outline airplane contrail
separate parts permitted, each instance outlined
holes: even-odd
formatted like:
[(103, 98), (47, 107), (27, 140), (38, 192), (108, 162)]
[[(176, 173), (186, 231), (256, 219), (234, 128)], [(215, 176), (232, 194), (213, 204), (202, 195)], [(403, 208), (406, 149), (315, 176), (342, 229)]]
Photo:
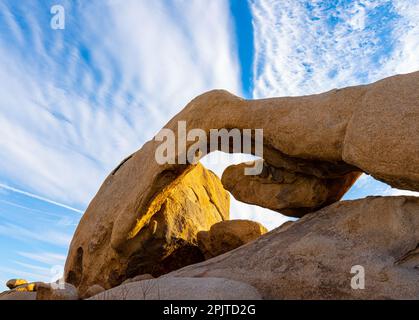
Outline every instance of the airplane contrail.
[(4, 184), (0, 183), (0, 188), (20, 194), (24, 195), (28, 197), (42, 201), (60, 207), (79, 213), (83, 214), (84, 212), (78, 209), (69, 206), (40, 196), (21, 190), (14, 188)]

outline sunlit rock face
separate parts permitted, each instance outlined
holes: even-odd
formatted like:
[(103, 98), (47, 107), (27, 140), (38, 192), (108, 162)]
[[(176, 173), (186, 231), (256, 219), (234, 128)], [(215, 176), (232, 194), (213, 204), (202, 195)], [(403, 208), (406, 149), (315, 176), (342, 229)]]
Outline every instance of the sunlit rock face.
[[(111, 288), (130, 278), (147, 273), (158, 276), (180, 268), (187, 265), (203, 261), (204, 257), (197, 245), (197, 233), (202, 230), (207, 230), (215, 223), (225, 220), (229, 218), (229, 195), (224, 189), (218, 177), (200, 165), (189, 168), (178, 176), (171, 172), (165, 172), (162, 180), (171, 179), (170, 183), (155, 197), (148, 214), (148, 219), (138, 221), (133, 232), (125, 234), (126, 244), (120, 248), (114, 248), (111, 243), (111, 236), (117, 210), (121, 205), (119, 201), (121, 195), (131, 192), (130, 183), (120, 186), (105, 204), (94, 200), (81, 221), (71, 244), (65, 272), (67, 281), (78, 287), (81, 294), (91, 285), (98, 284), (106, 288)], [(130, 180), (132, 171), (136, 170), (136, 161), (127, 161), (117, 174), (125, 175), (122, 180)], [(114, 175), (109, 177), (105, 185), (114, 179)], [(132, 197), (141, 196), (132, 193)]]
[(8, 281), (7, 280), (6, 286), (10, 289), (14, 289), (18, 287), (23, 285), (28, 284), (28, 281), (23, 279), (12, 279)]

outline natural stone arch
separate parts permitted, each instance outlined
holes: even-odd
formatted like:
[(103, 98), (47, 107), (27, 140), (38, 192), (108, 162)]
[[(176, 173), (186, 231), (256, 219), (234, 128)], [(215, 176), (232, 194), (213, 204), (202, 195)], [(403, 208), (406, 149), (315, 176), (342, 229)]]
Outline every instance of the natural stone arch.
[[(416, 128), (419, 118), (419, 72), (390, 78), (370, 85), (346, 88), (312, 96), (277, 98), (257, 100), (244, 100), (224, 91), (212, 91), (198, 97), (191, 102), (164, 127), (176, 132), (178, 121), (186, 121), (188, 129), (200, 128), (208, 133), (213, 128), (262, 128), (264, 132), (264, 159), (269, 167), (282, 170), (296, 179), (292, 187), (306, 186), (308, 181), (314, 185), (333, 179), (333, 192), (317, 204), (304, 206), (304, 198), (301, 207), (311, 211), (338, 200), (363, 171), (393, 186), (419, 191), (419, 135)], [(159, 164), (154, 159), (159, 142), (151, 140), (120, 166), (107, 178), (85, 213), (85, 217), (77, 229), (81, 234), (87, 222), (99, 226), (100, 216), (105, 213), (115, 218), (109, 230), (104, 231), (110, 238), (110, 249), (122, 255), (130, 246), (132, 241), (143, 227), (148, 226), (151, 218), (160, 208), (165, 199), (165, 191), (180, 183), (185, 174), (193, 169), (195, 165)], [(223, 179), (227, 188), (241, 177), (236, 172)], [(291, 210), (289, 214), (299, 216), (305, 213), (294, 205), (290, 208), (282, 207), (284, 211)], [(71, 258), (78, 247), (72, 244), (66, 269), (66, 274), (71, 268)], [(242, 193), (242, 201), (254, 202)], [(194, 143), (188, 141), (186, 150)], [(403, 128), (399, 127), (403, 118)], [(263, 179), (255, 183), (264, 183)]]
[[(363, 171), (395, 187), (419, 191), (419, 133), (416, 126), (419, 120), (419, 72), (410, 74), (392, 77), (370, 85), (345, 88), (317, 95), (256, 100), (244, 100), (225, 91), (217, 90), (201, 95), (192, 101), (164, 127), (176, 132), (178, 121), (186, 121), (188, 129), (200, 128), (209, 134), (210, 130), (216, 128), (264, 128), (264, 159), (268, 164), (278, 168), (286, 168), (291, 167), (290, 171), (305, 174), (319, 178), (338, 178), (350, 173)], [(158, 206), (158, 193), (172, 182), (183, 172), (188, 169), (189, 165), (158, 165), (154, 159), (155, 151), (160, 143), (153, 140), (145, 144), (124, 167), (120, 169), (118, 180), (126, 181), (135, 178), (127, 176), (134, 172), (140, 175), (133, 191), (127, 196), (131, 201), (135, 199), (133, 211), (121, 210), (112, 233), (112, 246), (117, 248), (125, 243), (127, 234), (132, 236), (139, 227), (153, 212), (150, 204)], [(98, 195), (104, 194), (117, 182), (107, 180)], [(381, 139), (380, 135), (388, 137), (391, 132), (391, 142)], [(400, 127), (400, 114), (404, 116), (403, 128), (395, 129)], [(186, 149), (194, 143), (187, 142)], [(395, 149), (394, 140), (399, 144)]]

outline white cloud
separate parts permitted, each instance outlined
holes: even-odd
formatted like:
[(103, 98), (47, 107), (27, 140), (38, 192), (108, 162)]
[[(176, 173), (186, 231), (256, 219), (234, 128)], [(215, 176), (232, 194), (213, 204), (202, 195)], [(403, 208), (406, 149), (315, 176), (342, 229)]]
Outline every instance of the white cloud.
[(0, 272), (4, 274), (5, 273), (9, 274), (14, 278), (27, 278), (24, 280), (26, 280), (30, 282), (34, 281), (49, 282), (51, 281), (51, 276), (48, 276), (43, 273), (27, 271), (14, 268), (4, 267), (0, 266)]
[(416, 54), (419, 48), (418, 26), (419, 16), (418, 12), (419, 1), (395, 1), (381, 0), (375, 1), (365, 0), (337, 3), (334, 7), (321, 1), (265, 0), (256, 0), (251, 2), (255, 31), (255, 81), (254, 96), (259, 97), (304, 95), (326, 91), (330, 89), (374, 81), (398, 73), (413, 71), (419, 69), (419, 61)]
[(37, 195), (15, 188), (9, 186), (4, 184), (0, 183), (0, 189), (3, 189), (16, 193), (35, 199), (51, 204), (55, 206), (61, 207), (71, 211), (79, 213), (83, 213), (83, 211), (74, 208), (66, 205)]
[(58, 214), (43, 210), (36, 209), (21, 205), (17, 203), (5, 200), (0, 200), (0, 203), (6, 204), (6, 205), (21, 209), (23, 209), (23, 212), (28, 213), (32, 212), (38, 214), (45, 215), (51, 217), (62, 219), (64, 218), (63, 215)]
[[(225, 88), (240, 94), (239, 70), (234, 44), (227, 2), (177, 1), (170, 4), (164, 1), (111, 1), (98, 4), (66, 2), (67, 12), (76, 23), (67, 25), (65, 32), (69, 37), (64, 39), (61, 32), (51, 33), (40, 23), (46, 23), (36, 15), (41, 13), (25, 11), (24, 17), (30, 25), (32, 37), (22, 36), (20, 51), (0, 40), (0, 138), (0, 180), (20, 189), (72, 206), (86, 206), (108, 173), (128, 154), (138, 149), (193, 97), (212, 88)], [(17, 35), (22, 31), (15, 22), (9, 21), (9, 25)], [(20, 53), (25, 50), (32, 50), (30, 57)], [(5, 12), (11, 19), (11, 13)]]
[(57, 265), (64, 265), (66, 259), (66, 255), (49, 252), (17, 252), (17, 254), (23, 257), (31, 260), (37, 262), (52, 266)]
[(26, 263), (18, 261), (11, 261), (15, 264), (25, 268), (26, 269), (28, 269), (36, 271), (42, 274), (49, 275), (51, 271), (51, 268), (43, 267), (36, 265), (28, 263)]
[(395, 42), (395, 49), (390, 58), (386, 62), (385, 67), (388, 73), (406, 73), (419, 70), (419, 61), (418, 57), (419, 47), (419, 0), (393, 0), (392, 2), (396, 11), (400, 18), (393, 31), (393, 35)]
[(0, 223), (0, 235), (8, 237), (8, 238), (28, 242), (34, 242), (34, 241), (67, 248), (71, 241), (72, 235), (54, 230), (50, 230), (41, 228), (35, 228), (29, 229), (15, 224), (9, 223)]

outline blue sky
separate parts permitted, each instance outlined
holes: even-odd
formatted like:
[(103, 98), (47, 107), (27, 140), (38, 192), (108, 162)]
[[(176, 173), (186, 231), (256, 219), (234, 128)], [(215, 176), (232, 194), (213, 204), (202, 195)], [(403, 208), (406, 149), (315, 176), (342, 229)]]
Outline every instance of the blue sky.
[[(193, 97), (212, 88), (223, 88), (247, 98), (311, 94), (335, 88), (371, 82), (395, 74), (419, 70), (419, 0), (296, 1), (292, 0), (223, 0), (215, 1), (193, 0), (41, 0), (0, 0), (0, 290), (7, 279), (19, 277), (35, 280), (50, 281), (64, 263), (69, 243), (82, 213), (106, 176), (125, 156), (138, 149)], [(286, 221), (285, 217), (264, 209), (232, 201), (231, 217), (253, 219), (273, 228)], [(408, 194), (364, 176), (347, 195), (346, 199), (361, 198), (370, 195)], [(227, 165), (245, 160), (245, 156), (233, 156), (214, 154), (203, 162), (220, 175)], [(59, 4), (65, 8), (65, 30), (52, 30), (50, 26), (50, 7)]]

